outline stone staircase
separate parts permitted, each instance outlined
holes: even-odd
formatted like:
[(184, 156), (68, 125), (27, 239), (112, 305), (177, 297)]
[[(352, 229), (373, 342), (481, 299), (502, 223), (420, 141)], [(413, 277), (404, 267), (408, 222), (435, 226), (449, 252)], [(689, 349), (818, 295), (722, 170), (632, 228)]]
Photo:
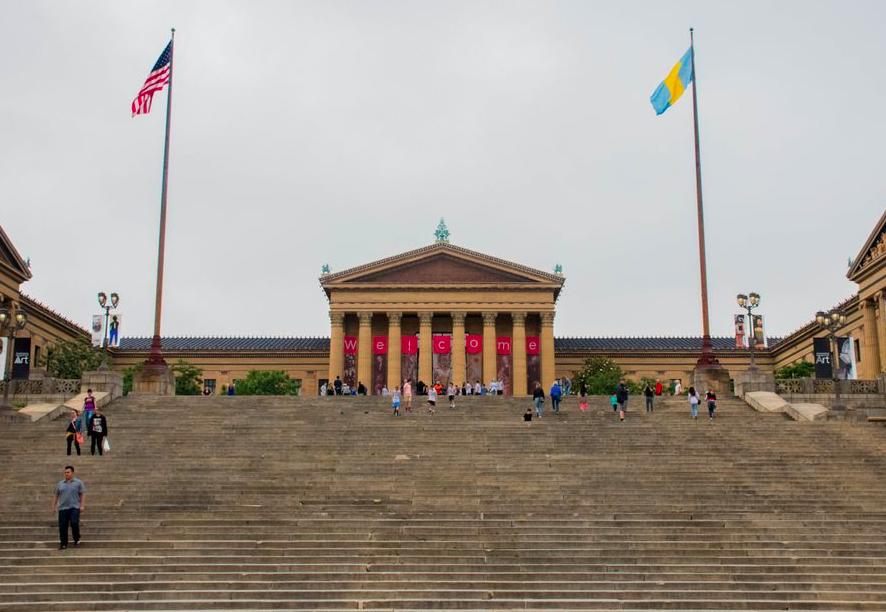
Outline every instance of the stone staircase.
[[(618, 422), (604, 398), (591, 398), (592, 411), (579, 413), (574, 396), (565, 402), (562, 416), (521, 422), (528, 400), (496, 397), (460, 399), (454, 413), (442, 402), (432, 417), (418, 401), (415, 412), (394, 419), (384, 398), (141, 398), (118, 400), (107, 408), (113, 450), (104, 456), (65, 457), (63, 421), (9, 425), (0, 440), (0, 610), (45, 612), (110, 610), (886, 610), (886, 428), (854, 422), (796, 423), (779, 414), (758, 414), (738, 400), (721, 401), (717, 419), (692, 421), (685, 401), (666, 399), (649, 415), (634, 397), (625, 423)], [(52, 489), (70, 458), (88, 487), (81, 548), (57, 551), (57, 529), (50, 508)]]

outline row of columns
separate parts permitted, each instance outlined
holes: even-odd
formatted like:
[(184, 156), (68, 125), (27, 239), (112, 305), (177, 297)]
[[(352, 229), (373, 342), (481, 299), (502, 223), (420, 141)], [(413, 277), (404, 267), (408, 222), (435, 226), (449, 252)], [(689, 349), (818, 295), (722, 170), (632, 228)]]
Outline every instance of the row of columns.
[[(861, 300), (859, 306), (862, 312), (863, 324), (863, 340), (861, 348), (862, 356), (861, 371), (858, 378), (871, 379), (877, 378), (886, 364), (886, 324), (883, 320), (886, 309), (886, 297), (881, 290), (872, 298)], [(876, 313), (876, 307), (879, 307), (880, 321), (878, 325)]]
[[(522, 311), (510, 312), (513, 321), (512, 336), (512, 389), (514, 395), (525, 395), (532, 390), (527, 389), (526, 320), (527, 313)], [(388, 324), (388, 389), (401, 385), (401, 334), (402, 312), (387, 312)], [(357, 378), (368, 385), (372, 375), (371, 346), (373, 312), (359, 312)], [(553, 326), (554, 322), (554, 311), (540, 313), (541, 324), (540, 335), (541, 375), (543, 385), (549, 385), (555, 375)], [(433, 377), (432, 324), (434, 312), (419, 312), (419, 379), (430, 383)], [(457, 383), (466, 373), (465, 321), (467, 311), (454, 311), (449, 314), (452, 319), (452, 334), (451, 347), (453, 375)], [(496, 370), (496, 319), (500, 314), (496, 312), (481, 312), (483, 323), (483, 378), (487, 382), (493, 378)], [(330, 357), (329, 381), (340, 375), (344, 368), (343, 340), (344, 336), (344, 311), (331, 311)]]

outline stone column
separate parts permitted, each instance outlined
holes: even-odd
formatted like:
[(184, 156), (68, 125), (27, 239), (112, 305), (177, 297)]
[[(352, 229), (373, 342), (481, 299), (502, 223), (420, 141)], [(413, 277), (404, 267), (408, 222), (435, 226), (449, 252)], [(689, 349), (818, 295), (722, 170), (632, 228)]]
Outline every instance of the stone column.
[(433, 313), (425, 312), (418, 314), (420, 323), (419, 358), (419, 370), (418, 379), (428, 385), (434, 385), (432, 367), (432, 323)]
[(402, 313), (398, 312), (388, 312), (387, 314), (389, 327), (388, 328), (387, 382), (388, 388), (392, 393), (395, 387), (402, 386), (401, 373), (401, 327)]
[(466, 313), (461, 311), (455, 311), (451, 313), (452, 321), (452, 340), (451, 344), (452, 358), (452, 382), (456, 385), (461, 385), (466, 380), (465, 327), (465, 319)]
[(525, 324), (526, 312), (512, 312), (513, 327), (512, 342), (512, 378), (511, 382), (512, 392), (514, 396), (520, 396), (527, 395), (527, 365)]
[(878, 302), (879, 310), (879, 317), (876, 321), (877, 338), (878, 338), (879, 359), (881, 371), (886, 370), (886, 295), (883, 291), (879, 291), (875, 297)]
[(542, 379), (541, 383), (543, 388), (547, 388), (553, 383), (555, 376), (554, 334), (553, 329), (555, 312), (541, 312), (541, 373)]
[(329, 311), (331, 326), (329, 357), (329, 372), (328, 376), (329, 384), (332, 384), (337, 376), (341, 376), (344, 364), (343, 345), (343, 326), (344, 312)]
[(371, 340), (371, 330), (372, 312), (358, 312), (359, 323), (357, 376), (358, 384), (361, 382), (368, 388), (368, 394), (372, 394), (372, 363)]
[(874, 305), (872, 300), (865, 299), (860, 301), (859, 305), (862, 311), (864, 328), (863, 333), (862, 358), (862, 375), (860, 378), (871, 380), (876, 379), (880, 371), (880, 363), (878, 342), (876, 330), (876, 319)]
[(497, 312), (482, 312), (483, 324), (483, 384), (487, 384), (496, 377), (496, 331), (495, 324), (497, 316)]

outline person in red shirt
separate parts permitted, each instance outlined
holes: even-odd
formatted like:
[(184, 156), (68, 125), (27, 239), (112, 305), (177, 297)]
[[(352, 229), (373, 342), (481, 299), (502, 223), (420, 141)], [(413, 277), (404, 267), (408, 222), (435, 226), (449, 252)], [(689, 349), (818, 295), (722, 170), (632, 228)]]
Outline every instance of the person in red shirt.
[(656, 382), (655, 387), (655, 395), (658, 396), (662, 396), (663, 391), (663, 387), (662, 383), (659, 378)]

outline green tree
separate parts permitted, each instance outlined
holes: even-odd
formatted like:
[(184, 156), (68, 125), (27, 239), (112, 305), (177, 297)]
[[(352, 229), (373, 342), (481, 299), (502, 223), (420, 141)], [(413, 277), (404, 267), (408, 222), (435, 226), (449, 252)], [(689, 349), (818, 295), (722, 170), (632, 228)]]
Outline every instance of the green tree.
[(128, 367), (123, 370), (123, 395), (127, 395), (133, 390), (133, 382), (135, 374), (141, 371), (142, 364), (138, 364)]
[(250, 370), (245, 379), (236, 382), (235, 389), (236, 395), (298, 395), (299, 381), (293, 380), (284, 371)]
[(620, 379), (623, 375), (620, 366), (610, 359), (597, 357), (592, 357), (585, 361), (583, 369), (573, 373), (572, 382), (573, 388), (579, 389), (582, 383), (586, 384), (587, 394), (592, 395), (609, 395), (613, 393)]
[(786, 379), (805, 378), (813, 376), (814, 372), (814, 364), (806, 361), (799, 361), (775, 371), (775, 379)]
[(48, 351), (39, 365), (47, 370), (54, 378), (69, 379), (81, 379), (84, 371), (96, 370), (101, 364), (102, 359), (100, 349), (92, 347), (89, 341), (84, 339), (59, 342)]
[(175, 378), (175, 391), (176, 395), (200, 395), (202, 391), (202, 378), (203, 370), (181, 359), (171, 368)]

